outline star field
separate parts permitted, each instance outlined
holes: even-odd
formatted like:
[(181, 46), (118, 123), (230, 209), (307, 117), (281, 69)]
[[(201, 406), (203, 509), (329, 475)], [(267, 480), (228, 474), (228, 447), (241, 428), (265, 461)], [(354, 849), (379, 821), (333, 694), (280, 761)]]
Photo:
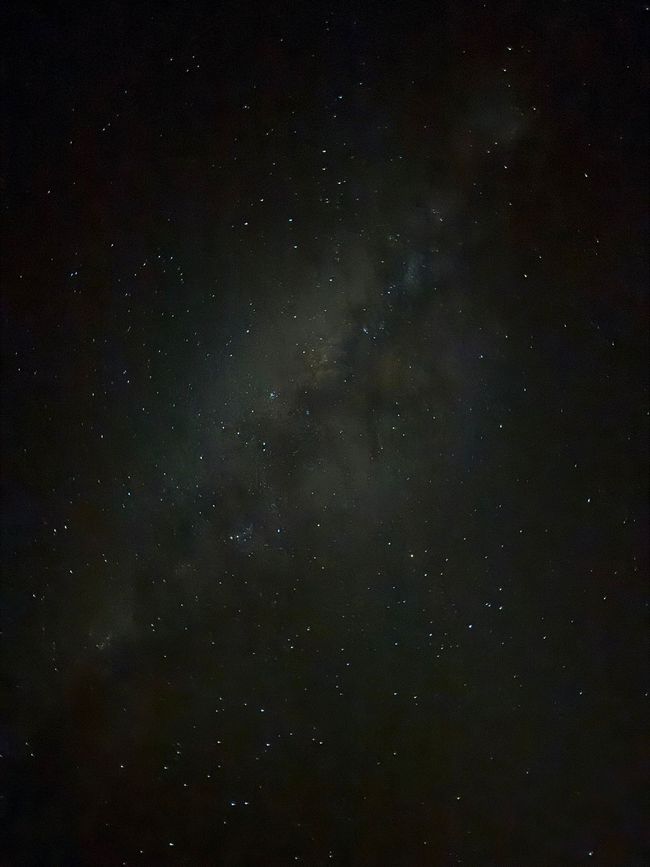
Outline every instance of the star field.
[(353, 867), (641, 865), (650, 851), (643, 817), (647, 762), (648, 638), (647, 120), (644, 4), (557, 2), (546, 4), (125, 4), (114, 0), (97, 9), (19, 2), (8, 16), (4, 85), (2, 277), (3, 491), (1, 801), (6, 865), (180, 865)]

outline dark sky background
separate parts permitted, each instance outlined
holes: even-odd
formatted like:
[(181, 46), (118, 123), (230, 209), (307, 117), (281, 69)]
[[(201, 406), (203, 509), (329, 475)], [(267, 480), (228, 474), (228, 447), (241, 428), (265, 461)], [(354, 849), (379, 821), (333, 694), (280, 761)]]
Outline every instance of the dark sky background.
[(4, 22), (2, 173), (2, 722), (0, 726), (3, 867), (114, 867), (128, 865), (365, 867), (646, 865), (648, 691), (647, 40), (648, 5), (623, 2), (492, 3), (125, 3), (14, 3)]

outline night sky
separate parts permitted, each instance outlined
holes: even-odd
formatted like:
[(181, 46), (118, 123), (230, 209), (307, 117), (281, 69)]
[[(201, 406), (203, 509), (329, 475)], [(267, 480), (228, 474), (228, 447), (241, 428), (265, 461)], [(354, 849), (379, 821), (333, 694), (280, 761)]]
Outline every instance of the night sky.
[(113, 2), (76, 10), (73, 3), (15, 2), (4, 23), (2, 168), (2, 504), (0, 802), (2, 867), (117, 867), (123, 865), (366, 867), (647, 865), (650, 859), (645, 823), (648, 768), (648, 346), (647, 4), (622, 2), (256, 3)]

